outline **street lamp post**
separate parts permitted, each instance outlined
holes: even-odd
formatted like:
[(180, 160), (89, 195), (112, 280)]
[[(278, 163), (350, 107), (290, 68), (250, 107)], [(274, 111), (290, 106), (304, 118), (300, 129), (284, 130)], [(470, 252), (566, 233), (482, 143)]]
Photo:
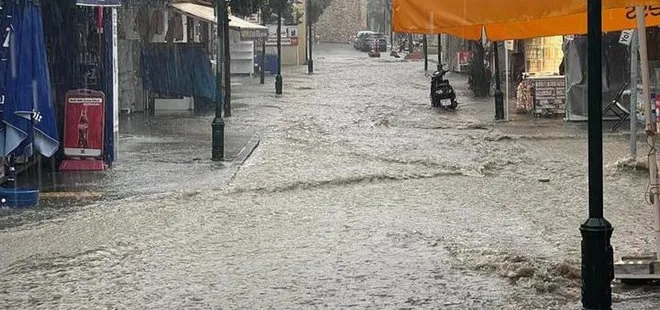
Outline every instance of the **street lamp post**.
[[(265, 84), (265, 67), (266, 47), (266, 46), (268, 38), (267, 36), (263, 38), (262, 38), (261, 42), (262, 44), (261, 48), (260, 69), (260, 84)], [(266, 27), (266, 22), (265, 17), (262, 16), (262, 25)]]
[(312, 22), (310, 21), (311, 11), (311, 1), (313, 0), (308, 0), (308, 2), (306, 5), (306, 11), (307, 13), (306, 20), (308, 28), (308, 43), (307, 43), (309, 51), (308, 59), (307, 63), (308, 67), (308, 74), (312, 74), (314, 70), (313, 63), (313, 43)]
[(229, 15), (229, 10), (227, 10), (227, 0), (225, 0), (225, 6), (223, 24), (223, 35), (224, 57), (224, 76), (225, 80), (224, 97), (225, 100), (224, 105), (224, 117), (231, 117), (231, 77), (230, 62), (231, 64), (230, 56), (229, 33), (229, 24), (230, 20)]
[(278, 11), (277, 16), (278, 20), (277, 29), (277, 74), (275, 80), (276, 95), (282, 95), (282, 86), (283, 80), (282, 82), (281, 67), (281, 35), (282, 13), (285, 0), (280, 0), (280, 4), (279, 4), (277, 9)]
[(438, 55), (438, 60), (437, 58), (438, 64), (438, 71), (441, 71), (442, 67), (442, 47), (441, 34), (438, 34), (437, 37), (438, 45), (437, 43)]
[(587, 55), (592, 55), (587, 59), (588, 71), (588, 152), (589, 202), (589, 218), (580, 228), (582, 239), (581, 251), (582, 255), (581, 275), (582, 279), (582, 310), (611, 309), (612, 304), (611, 291), (611, 282), (614, 277), (613, 250), (610, 241), (613, 231), (612, 225), (604, 218), (603, 203), (602, 111), (601, 107), (602, 99), (602, 60), (600, 56), (602, 47), (602, 0), (588, 0), (587, 4), (588, 34)]
[(425, 35), (427, 34), (423, 35), (423, 42), (424, 60), (424, 70), (427, 71), (428, 71), (428, 44), (427, 35)]
[(217, 23), (216, 34), (216, 93), (215, 116), (212, 122), (212, 161), (218, 161), (223, 160), (224, 154), (224, 130), (225, 124), (222, 117), (222, 110), (224, 99), (222, 95), (222, 68), (223, 64), (222, 59), (222, 52), (223, 54), (222, 43), (223, 25), (221, 17), (226, 16), (226, 4), (224, 0), (216, 0), (216, 4), (215, 11)]
[(495, 120), (504, 120), (504, 96), (501, 90), (500, 74), (498, 42), (493, 42), (494, 64), (495, 85), (496, 87), (494, 94), (495, 106)]

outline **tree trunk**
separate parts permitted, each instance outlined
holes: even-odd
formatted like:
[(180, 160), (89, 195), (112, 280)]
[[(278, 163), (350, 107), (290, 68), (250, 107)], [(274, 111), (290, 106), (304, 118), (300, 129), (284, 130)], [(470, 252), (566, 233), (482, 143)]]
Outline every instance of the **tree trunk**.
[(484, 63), (485, 57), (485, 51), (483, 45), (478, 41), (474, 41), (472, 47), (473, 57), (470, 63), (469, 86), (473, 93), (477, 97), (487, 97), (490, 93), (491, 75), (486, 68)]

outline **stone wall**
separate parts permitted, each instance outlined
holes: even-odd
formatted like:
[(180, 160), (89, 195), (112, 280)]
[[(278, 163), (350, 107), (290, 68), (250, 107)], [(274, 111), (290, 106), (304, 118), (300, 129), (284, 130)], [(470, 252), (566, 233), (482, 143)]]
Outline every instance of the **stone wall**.
[(366, 0), (333, 0), (331, 4), (323, 13), (315, 27), (316, 33), (319, 37), (320, 41), (326, 43), (347, 43), (350, 36), (355, 35), (357, 31), (367, 30), (367, 7)]

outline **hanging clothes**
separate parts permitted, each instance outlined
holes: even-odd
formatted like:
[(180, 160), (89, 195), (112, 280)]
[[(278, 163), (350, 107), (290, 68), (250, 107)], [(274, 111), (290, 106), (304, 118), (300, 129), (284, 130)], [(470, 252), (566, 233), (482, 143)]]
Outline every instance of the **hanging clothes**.
[(174, 41), (182, 41), (184, 37), (184, 31), (183, 27), (182, 16), (179, 14), (173, 13), (168, 22), (168, 28), (165, 40), (168, 43), (174, 43)]

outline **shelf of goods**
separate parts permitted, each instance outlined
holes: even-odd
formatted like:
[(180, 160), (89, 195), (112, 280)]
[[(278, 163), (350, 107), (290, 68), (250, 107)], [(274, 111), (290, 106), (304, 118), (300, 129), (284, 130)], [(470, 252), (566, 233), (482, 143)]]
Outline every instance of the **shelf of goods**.
[(254, 41), (234, 41), (230, 46), (230, 53), (231, 61), (230, 70), (232, 74), (245, 74), (252, 75), (254, 72)]

